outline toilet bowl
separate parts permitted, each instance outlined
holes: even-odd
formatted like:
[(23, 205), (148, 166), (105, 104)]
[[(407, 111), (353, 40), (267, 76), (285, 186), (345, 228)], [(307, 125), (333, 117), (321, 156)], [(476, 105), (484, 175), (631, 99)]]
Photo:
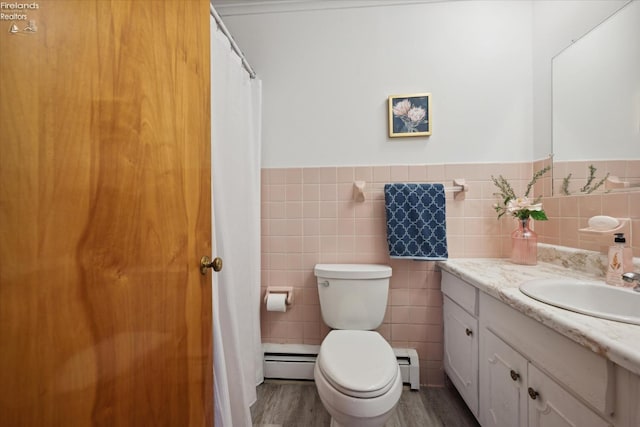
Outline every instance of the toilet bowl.
[(314, 377), (319, 396), (325, 407), (332, 417), (332, 427), (374, 427), (383, 426), (398, 403), (402, 390), (402, 380), (397, 360), (389, 344), (376, 332), (368, 331), (335, 330), (330, 332), (322, 343), (314, 371)]
[(318, 264), (315, 269), (318, 285), (321, 311), (324, 322), (333, 329), (322, 342), (314, 369), (314, 377), (319, 395), (323, 404), (332, 417), (331, 427), (374, 427), (383, 426), (398, 403), (402, 390), (402, 380), (397, 360), (392, 348), (382, 336), (373, 330), (382, 323), (386, 306), (391, 268), (387, 266), (354, 264), (336, 264), (326, 265)]

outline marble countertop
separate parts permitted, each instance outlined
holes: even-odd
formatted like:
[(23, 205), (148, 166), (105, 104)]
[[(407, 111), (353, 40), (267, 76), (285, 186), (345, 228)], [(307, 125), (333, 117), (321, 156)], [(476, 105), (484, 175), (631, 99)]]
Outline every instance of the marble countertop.
[(588, 348), (631, 372), (640, 375), (640, 326), (602, 319), (569, 311), (539, 302), (525, 295), (518, 289), (520, 284), (531, 279), (560, 277), (595, 281), (604, 279), (596, 272), (582, 271), (565, 267), (563, 262), (539, 262), (534, 266), (513, 265), (508, 259), (450, 259), (437, 262), (441, 268), (477, 287), (482, 291), (488, 294), (583, 346)]

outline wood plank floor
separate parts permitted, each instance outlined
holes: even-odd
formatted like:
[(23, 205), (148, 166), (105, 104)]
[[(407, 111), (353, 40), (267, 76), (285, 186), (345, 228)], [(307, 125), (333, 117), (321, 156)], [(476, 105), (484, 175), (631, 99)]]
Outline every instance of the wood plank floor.
[[(330, 416), (324, 408), (316, 390), (315, 383), (311, 381), (285, 381), (267, 380), (257, 388), (257, 402), (250, 408), (254, 427), (325, 427), (330, 425)], [(385, 427), (479, 427), (479, 425), (455, 389), (451, 385), (443, 388), (423, 388), (419, 391), (412, 391), (405, 387), (398, 405)]]

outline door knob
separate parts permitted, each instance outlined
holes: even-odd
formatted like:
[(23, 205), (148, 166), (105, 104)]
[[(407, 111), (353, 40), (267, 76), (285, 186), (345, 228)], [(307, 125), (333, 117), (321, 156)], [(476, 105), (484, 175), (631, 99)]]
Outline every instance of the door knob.
[(223, 266), (223, 262), (220, 257), (216, 257), (211, 261), (208, 256), (203, 256), (200, 261), (200, 270), (202, 275), (206, 275), (207, 269), (212, 268), (216, 272), (221, 271)]

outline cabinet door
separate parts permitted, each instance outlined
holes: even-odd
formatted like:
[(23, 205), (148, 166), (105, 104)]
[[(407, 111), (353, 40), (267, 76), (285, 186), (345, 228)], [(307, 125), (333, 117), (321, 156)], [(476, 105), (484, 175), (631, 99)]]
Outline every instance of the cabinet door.
[(445, 370), (472, 412), (477, 416), (478, 412), (478, 356), (477, 319), (470, 315), (447, 297), (445, 297), (443, 313), (444, 321), (444, 362)]
[(529, 427), (572, 427), (576, 426), (585, 427), (604, 427), (612, 426), (571, 395), (559, 385), (530, 363), (528, 369), (529, 385), (528, 389), (529, 399), (528, 411), (529, 415)]
[(527, 427), (527, 360), (487, 329), (482, 329), (480, 340), (480, 364), (479, 368), (480, 388), (480, 415), (482, 425), (486, 427)]

